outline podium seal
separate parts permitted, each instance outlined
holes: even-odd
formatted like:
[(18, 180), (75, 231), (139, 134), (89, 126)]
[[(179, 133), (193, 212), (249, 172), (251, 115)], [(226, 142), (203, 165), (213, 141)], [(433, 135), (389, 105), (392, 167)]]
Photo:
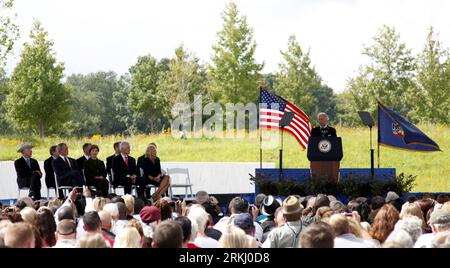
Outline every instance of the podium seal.
[(319, 151), (323, 153), (327, 153), (331, 151), (332, 146), (330, 141), (327, 140), (323, 140), (318, 143), (318, 147)]

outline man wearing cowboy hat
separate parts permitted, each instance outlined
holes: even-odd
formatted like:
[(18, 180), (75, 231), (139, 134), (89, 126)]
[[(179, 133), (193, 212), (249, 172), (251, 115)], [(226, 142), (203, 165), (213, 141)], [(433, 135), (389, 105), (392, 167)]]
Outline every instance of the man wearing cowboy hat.
[(299, 235), (300, 235), (304, 228), (301, 218), (303, 207), (300, 203), (300, 201), (297, 197), (293, 196), (288, 196), (283, 202), (282, 208), (282, 212), (286, 222), (283, 226), (273, 229), (269, 234), (262, 246), (264, 248), (282, 248), (297, 247)]
[(28, 143), (24, 143), (18, 148), (17, 152), (22, 154), (22, 157), (14, 161), (15, 168), (17, 175), (17, 181), (19, 188), (29, 187), (29, 196), (34, 200), (41, 200), (41, 180), (42, 174), (38, 163), (35, 159), (31, 158), (32, 154), (32, 144)]

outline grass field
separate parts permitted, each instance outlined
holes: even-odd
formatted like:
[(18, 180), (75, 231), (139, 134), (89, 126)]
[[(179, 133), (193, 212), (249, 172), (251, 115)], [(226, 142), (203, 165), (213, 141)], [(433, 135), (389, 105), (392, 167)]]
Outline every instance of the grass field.
[[(132, 143), (132, 156), (142, 155), (147, 144), (151, 142), (157, 142), (159, 150), (159, 156), (163, 161), (198, 162), (259, 162), (259, 138), (223, 139), (216, 138), (210, 139), (206, 138), (181, 140), (173, 137), (169, 134), (159, 135), (138, 135), (125, 138)], [(426, 192), (435, 191), (443, 191), (450, 192), (450, 126), (419, 126), (425, 133), (440, 145), (442, 152), (424, 153), (404, 151), (381, 147), (380, 154), (380, 167), (397, 167), (397, 173), (403, 172), (407, 174), (417, 175), (415, 191)], [(20, 156), (16, 151), (21, 142), (30, 141), (36, 146), (33, 150), (33, 157), (42, 160), (48, 157), (48, 148), (53, 144), (64, 141), (69, 145), (70, 153), (73, 157), (78, 157), (82, 154), (81, 146), (85, 141), (100, 145), (100, 158), (103, 159), (112, 153), (112, 145), (114, 141), (124, 139), (124, 137), (103, 137), (96, 135), (89, 139), (81, 139), (71, 138), (67, 139), (47, 138), (16, 139), (8, 137), (0, 137), (0, 160), (14, 160)], [(341, 163), (342, 168), (359, 168), (370, 167), (369, 142), (369, 130), (365, 128), (353, 128), (337, 127), (338, 135), (342, 137), (343, 143), (344, 157)], [(306, 151), (302, 151), (294, 138), (285, 133), (284, 154), (284, 168), (309, 168), (309, 163), (306, 157)], [(278, 148), (263, 150), (263, 161), (278, 163)], [(374, 141), (376, 142), (376, 129), (374, 129)]]

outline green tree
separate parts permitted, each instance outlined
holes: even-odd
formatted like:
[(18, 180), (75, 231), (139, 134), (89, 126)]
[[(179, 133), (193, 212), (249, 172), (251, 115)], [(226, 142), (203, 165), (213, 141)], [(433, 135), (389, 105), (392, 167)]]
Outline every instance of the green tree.
[(15, 43), (19, 37), (19, 28), (15, 21), (15, 15), (11, 15), (14, 4), (14, 0), (0, 0), (0, 66), (3, 67), (5, 63), (8, 56), (11, 52)]
[(114, 111), (114, 133), (119, 133), (125, 135), (132, 135), (131, 131), (133, 128), (133, 115), (127, 102), (127, 99), (129, 95), (131, 86), (131, 78), (129, 74), (123, 74), (118, 81), (118, 88), (115, 92), (114, 90), (112, 99)]
[(435, 123), (450, 123), (450, 54), (448, 50), (442, 48), (442, 46), (432, 27), (430, 27), (425, 46), (423, 50), (418, 56), (417, 81), (417, 93), (412, 96), (415, 104), (411, 113), (412, 117), (420, 121)]
[(12, 131), (10, 125), (7, 120), (6, 113), (6, 107), (4, 107), (5, 100), (9, 90), (9, 80), (6, 76), (4, 70), (0, 68), (0, 127), (1, 125), (0, 131), (0, 135), (8, 134)]
[(307, 113), (311, 114), (315, 108), (314, 91), (319, 89), (321, 85), (321, 79), (311, 64), (310, 53), (308, 52), (304, 53), (294, 35), (291, 35), (288, 40), (288, 47), (286, 51), (280, 51), (283, 57), (283, 61), (279, 65), (280, 70), (277, 74), (277, 81), (275, 85), (275, 89), (277, 93), (294, 103)]
[(214, 100), (224, 103), (247, 103), (257, 101), (259, 93), (258, 88), (258, 82), (263, 65), (256, 63), (254, 56), (256, 47), (256, 43), (253, 39), (253, 30), (249, 27), (246, 17), (239, 14), (236, 4), (232, 1), (226, 8), (222, 15), (224, 23), (222, 30), (217, 33), (218, 40), (213, 47), (212, 63), (209, 67), (211, 78), (211, 90)]
[(9, 80), (4, 69), (8, 57), (12, 52), (13, 47), (19, 36), (19, 28), (15, 21), (15, 17), (12, 13), (14, 2), (13, 0), (0, 0), (0, 125), (2, 126), (0, 129), (0, 134), (6, 134), (10, 133), (12, 129), (10, 125), (7, 121), (6, 110), (6, 97), (8, 93), (9, 85)]
[(104, 72), (100, 71), (95, 73), (91, 73), (87, 75), (76, 74), (72, 75), (67, 78), (67, 84), (71, 86), (73, 111), (72, 118), (72, 125), (73, 129), (72, 133), (79, 136), (84, 135), (92, 135), (97, 133), (106, 134), (115, 134), (116, 122), (114, 116), (115, 112), (113, 100), (113, 93), (119, 89), (118, 79), (116, 73), (112, 72)]
[(326, 85), (323, 85), (316, 89), (312, 91), (312, 95), (314, 104), (313, 109), (309, 112), (312, 116), (311, 120), (314, 121), (316, 120), (316, 115), (320, 112), (326, 112), (330, 119), (330, 122), (335, 123), (337, 118), (337, 101), (336, 96), (332, 88)]
[(30, 133), (38, 133), (42, 137), (48, 133), (61, 133), (64, 129), (63, 124), (70, 120), (70, 92), (61, 81), (63, 75), (64, 67), (62, 63), (57, 63), (54, 53), (52, 51), (53, 41), (48, 40), (48, 33), (44, 30), (39, 22), (35, 20), (30, 35), (31, 43), (26, 43), (22, 51), (20, 60), (13, 72), (10, 90), (7, 96), (6, 105), (8, 117), (14, 125), (16, 129)]
[(207, 77), (205, 68), (199, 63), (199, 59), (184, 49), (182, 45), (176, 49), (174, 58), (170, 60), (169, 67), (169, 71), (165, 73), (159, 85), (159, 91), (165, 93), (168, 103), (166, 114), (169, 114), (172, 107), (177, 103), (191, 103), (193, 100), (195, 95), (202, 95), (203, 97), (207, 97)]
[(365, 66), (360, 66), (359, 75), (353, 78), (348, 81), (346, 90), (350, 91), (350, 103), (351, 113), (353, 117), (352, 121), (357, 121), (356, 119), (358, 110), (368, 110), (375, 112), (378, 98), (384, 105), (392, 107), (401, 114), (407, 115), (414, 104), (411, 100), (411, 95), (415, 94), (415, 86), (414, 82), (415, 72), (415, 60), (411, 52), (404, 43), (400, 42), (400, 37), (393, 27), (383, 26), (374, 38), (374, 45), (364, 48), (363, 54), (369, 57), (371, 61), (369, 65)]
[(268, 73), (266, 74), (262, 74), (262, 84), (268, 91), (272, 92), (275, 90), (274, 87), (276, 83), (277, 75), (273, 73)]
[(361, 121), (359, 117), (356, 113), (356, 108), (354, 107), (353, 96), (349, 90), (344, 90), (346, 91), (341, 92), (336, 95), (336, 123), (350, 126), (354, 126), (361, 125)]
[(128, 105), (133, 114), (133, 120), (130, 131), (133, 133), (138, 132), (143, 132), (147, 133), (151, 132), (155, 132), (161, 129), (168, 121), (166, 112), (168, 105), (168, 100), (164, 92), (161, 92), (159, 86), (158, 86), (161, 79), (169, 69), (167, 60), (162, 60), (159, 62), (149, 54), (138, 58), (138, 62), (130, 68), (131, 82), (128, 98)]

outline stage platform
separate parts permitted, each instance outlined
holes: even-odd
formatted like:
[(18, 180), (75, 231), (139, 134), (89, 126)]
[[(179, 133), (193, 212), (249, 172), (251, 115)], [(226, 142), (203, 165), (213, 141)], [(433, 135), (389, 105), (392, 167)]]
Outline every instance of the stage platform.
[[(255, 190), (255, 186), (249, 180), (250, 174), (255, 175), (255, 169), (260, 167), (260, 162), (162, 162), (161, 164), (163, 169), (172, 168), (185, 168), (189, 169), (190, 176), (194, 194), (200, 190), (204, 190), (211, 194), (222, 195), (231, 195), (254, 194)], [(15, 170), (13, 161), (2, 161), (0, 164), (0, 201), (4, 204), (8, 204), (15, 201), (18, 196)], [(41, 179), (42, 186), (41, 195), (46, 198), (47, 192), (44, 178)], [(275, 168), (275, 163), (263, 163), (263, 168)], [(174, 189), (174, 194), (181, 194), (181, 189)], [(22, 191), (20, 196), (25, 196), (29, 193), (26, 191)], [(122, 189), (117, 189), (118, 194), (122, 194)], [(43, 172), (43, 162), (39, 162), (39, 163)], [(49, 194), (54, 197), (54, 190)]]

